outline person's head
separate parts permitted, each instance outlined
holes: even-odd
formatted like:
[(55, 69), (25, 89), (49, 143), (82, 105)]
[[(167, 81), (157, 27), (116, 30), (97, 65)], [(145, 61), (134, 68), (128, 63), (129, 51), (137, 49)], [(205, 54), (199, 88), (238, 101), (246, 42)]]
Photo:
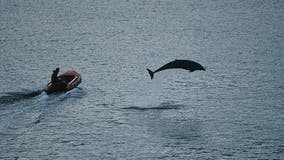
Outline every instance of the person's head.
[(59, 72), (59, 68), (55, 68), (57, 69), (52, 71), (55, 73), (58, 73)]

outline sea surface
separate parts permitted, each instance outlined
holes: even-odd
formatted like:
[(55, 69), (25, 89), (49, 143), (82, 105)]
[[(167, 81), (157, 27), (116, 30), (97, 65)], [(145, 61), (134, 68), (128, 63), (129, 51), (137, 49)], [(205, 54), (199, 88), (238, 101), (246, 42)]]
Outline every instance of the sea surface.
[[(119, 160), (181, 160), (194, 159), (203, 160), (238, 159), (251, 160), (266, 159), (283, 160), (284, 152), (284, 0), (156, 0), (44, 0), (0, 0), (0, 159), (6, 160), (94, 160)], [(52, 72), (56, 67), (60, 67), (60, 73), (74, 69), (82, 75), (82, 82), (78, 87), (65, 93), (47, 94), (41, 91), (50, 80)], [(154, 70), (175, 59), (186, 59), (196, 61), (205, 67), (206, 71), (167, 70), (160, 72), (151, 80), (146, 68)]]

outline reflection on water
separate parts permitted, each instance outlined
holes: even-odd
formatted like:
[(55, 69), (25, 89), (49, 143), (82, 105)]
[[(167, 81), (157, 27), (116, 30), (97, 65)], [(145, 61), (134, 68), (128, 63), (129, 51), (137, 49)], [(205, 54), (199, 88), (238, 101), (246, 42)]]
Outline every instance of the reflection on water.
[(140, 106), (134, 106), (122, 108), (122, 109), (135, 110), (145, 111), (150, 110), (162, 110), (177, 109), (184, 107), (185, 107), (184, 105), (174, 104), (171, 102), (165, 102), (163, 103), (162, 103), (158, 106), (148, 106), (144, 107)]

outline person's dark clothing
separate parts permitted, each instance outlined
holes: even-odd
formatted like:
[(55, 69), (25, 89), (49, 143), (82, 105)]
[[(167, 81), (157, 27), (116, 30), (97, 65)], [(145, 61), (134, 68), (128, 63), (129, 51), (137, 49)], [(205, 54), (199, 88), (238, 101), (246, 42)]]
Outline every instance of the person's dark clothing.
[(58, 83), (58, 81), (59, 81), (57, 76), (59, 72), (59, 68), (56, 68), (56, 70), (54, 70), (51, 78), (51, 82), (54, 84)]

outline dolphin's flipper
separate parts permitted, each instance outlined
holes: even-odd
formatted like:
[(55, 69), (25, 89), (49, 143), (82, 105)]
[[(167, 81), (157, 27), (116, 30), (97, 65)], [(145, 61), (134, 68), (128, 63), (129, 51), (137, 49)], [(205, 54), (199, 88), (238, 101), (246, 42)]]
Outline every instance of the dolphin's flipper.
[(154, 76), (154, 72), (147, 68), (147, 70), (150, 75), (150, 76), (152, 80)]

